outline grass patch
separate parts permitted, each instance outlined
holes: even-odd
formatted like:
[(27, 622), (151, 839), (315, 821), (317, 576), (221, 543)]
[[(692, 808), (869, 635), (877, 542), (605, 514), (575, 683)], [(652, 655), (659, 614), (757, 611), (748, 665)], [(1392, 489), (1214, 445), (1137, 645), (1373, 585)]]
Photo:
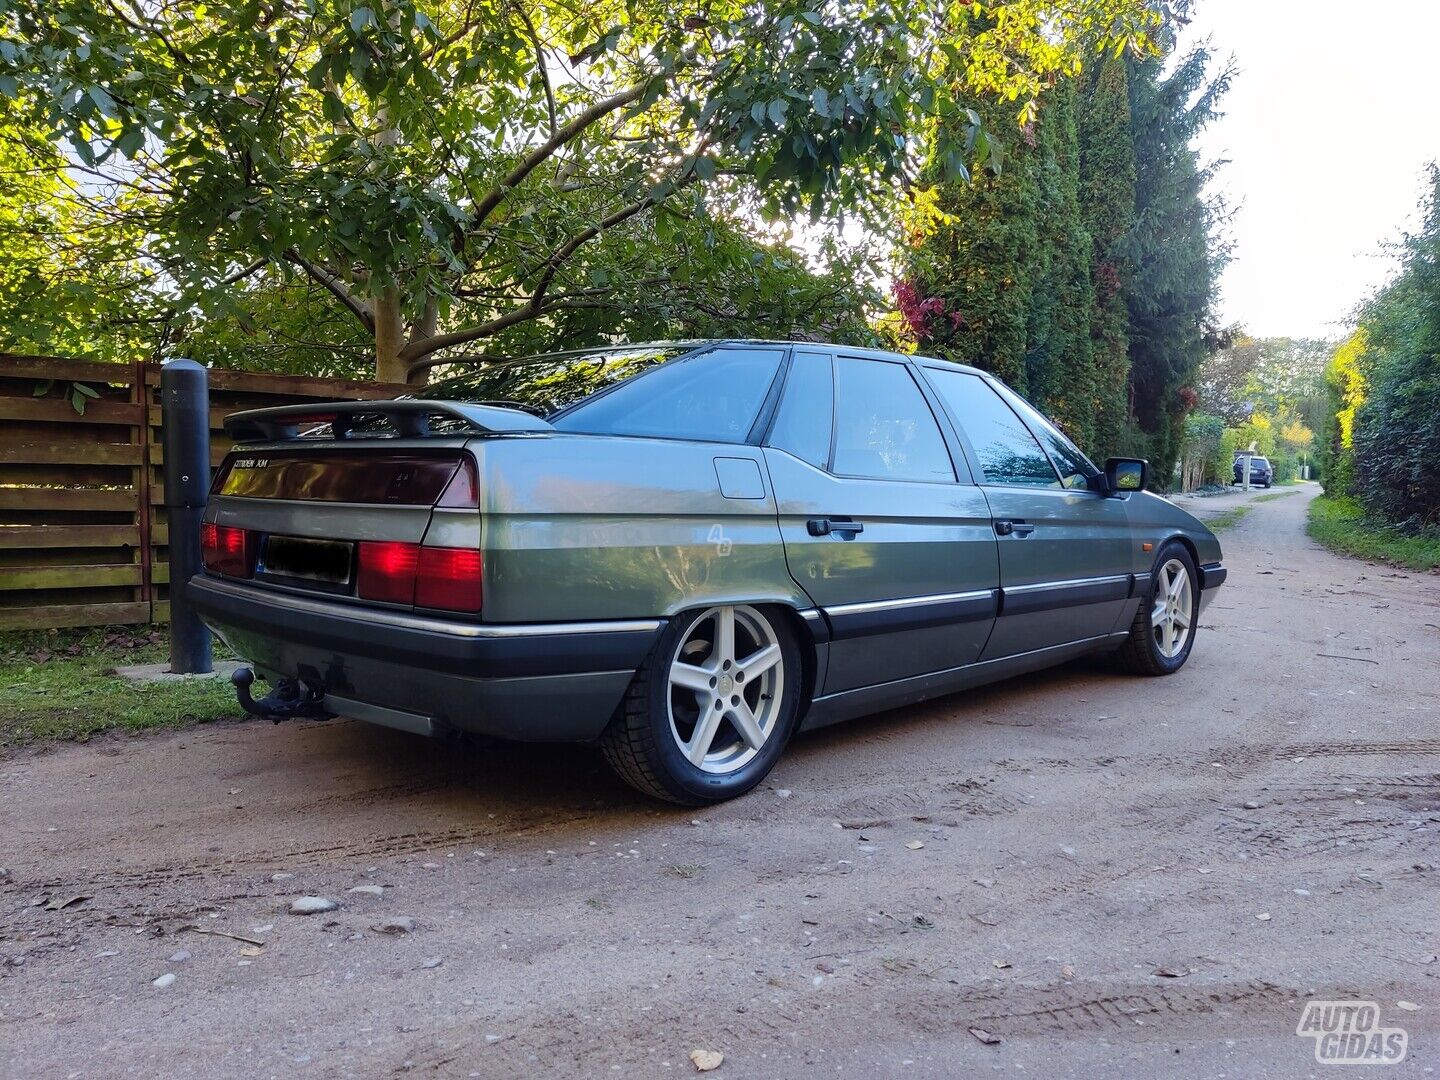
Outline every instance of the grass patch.
[(112, 673), (117, 666), (161, 662), (169, 658), (166, 632), (124, 627), (73, 631), (0, 633), (0, 747), (10, 747), (57, 739), (82, 741), (99, 732), (114, 729), (135, 731), (207, 722), (241, 715), (230, 684), (223, 678), (170, 683), (135, 684)]
[(1213, 531), (1219, 531), (1233, 527), (1245, 518), (1254, 508), (1248, 504), (1242, 504), (1231, 508), (1205, 520), (1204, 523)]
[(1440, 566), (1440, 533), (1432, 531), (1417, 535), (1404, 534), (1391, 527), (1367, 519), (1362, 506), (1353, 498), (1321, 496), (1311, 501), (1307, 529), (1309, 535), (1324, 547), (1339, 553), (1416, 570), (1432, 570)]
[(1272, 492), (1261, 495), (1251, 500), (1252, 503), (1262, 503), (1300, 494), (1300, 490), (1291, 490), (1280, 492)]

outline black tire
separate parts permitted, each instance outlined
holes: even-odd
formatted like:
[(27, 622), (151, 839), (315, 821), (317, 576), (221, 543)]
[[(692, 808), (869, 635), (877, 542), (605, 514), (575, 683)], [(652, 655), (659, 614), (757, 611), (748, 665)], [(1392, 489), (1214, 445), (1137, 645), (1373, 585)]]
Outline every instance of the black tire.
[(622, 779), (642, 793), (671, 802), (693, 806), (717, 803), (745, 794), (763, 780), (776, 763), (794, 729), (805, 690), (801, 651), (788, 620), (773, 609), (740, 605), (739, 609), (764, 619), (780, 649), (780, 700), (767, 738), (753, 757), (733, 771), (721, 773), (707, 771), (689, 761), (676, 741), (680, 736), (672, 727), (670, 669), (681, 647), (696, 629), (707, 610), (692, 611), (673, 618), (644, 664), (637, 672), (618, 710), (599, 742), (607, 761)]
[[(1128, 638), (1115, 655), (1121, 668), (1134, 674), (1157, 676), (1173, 674), (1183, 666), (1192, 650), (1198, 628), (1199, 604), (1199, 577), (1192, 555), (1182, 542), (1172, 540), (1161, 546), (1150, 574), (1151, 583), (1131, 625)], [(1190, 623), (1183, 645), (1174, 656), (1167, 656), (1161, 648), (1152, 625), (1152, 614), (1161, 584), (1161, 570), (1173, 562), (1179, 562), (1189, 579)]]

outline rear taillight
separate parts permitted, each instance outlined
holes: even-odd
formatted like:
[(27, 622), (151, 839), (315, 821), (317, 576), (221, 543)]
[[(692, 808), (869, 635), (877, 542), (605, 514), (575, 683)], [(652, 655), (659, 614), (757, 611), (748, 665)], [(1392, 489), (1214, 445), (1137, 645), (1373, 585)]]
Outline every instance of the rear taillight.
[(202, 560), (205, 568), (215, 573), (235, 577), (250, 577), (255, 570), (256, 534), (244, 529), (217, 525), (213, 523), (203, 523), (201, 527)]
[(479, 508), (478, 485), (474, 460), (467, 456), (461, 458), (458, 468), (448, 482), (436, 505), (445, 508)]
[(455, 611), (478, 612), (482, 606), (482, 560), (479, 550), (422, 546), (417, 544), (394, 542), (359, 542), (357, 592), (360, 597), (384, 602)]
[(414, 602), (419, 545), (400, 542), (359, 542), (358, 547), (357, 592), (363, 598), (407, 605)]
[(470, 612), (480, 612), (482, 604), (482, 563), (480, 551), (472, 549), (421, 547), (416, 579), (415, 606)]

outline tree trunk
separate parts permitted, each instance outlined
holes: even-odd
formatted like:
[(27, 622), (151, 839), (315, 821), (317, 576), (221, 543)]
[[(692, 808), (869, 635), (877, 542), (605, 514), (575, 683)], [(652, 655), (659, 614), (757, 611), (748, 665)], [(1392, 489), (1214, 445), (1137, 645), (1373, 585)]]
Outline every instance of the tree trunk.
[(375, 299), (373, 306), (375, 327), (376, 361), (376, 378), (383, 382), (407, 382), (406, 366), (399, 360), (399, 354), (405, 343), (400, 308), (399, 289), (393, 286), (383, 290)]

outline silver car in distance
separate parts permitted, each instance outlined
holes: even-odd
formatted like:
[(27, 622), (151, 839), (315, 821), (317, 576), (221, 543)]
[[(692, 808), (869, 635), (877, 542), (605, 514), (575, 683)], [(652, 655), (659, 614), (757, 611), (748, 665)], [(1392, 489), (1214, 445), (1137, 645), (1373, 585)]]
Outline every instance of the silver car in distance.
[(279, 717), (342, 715), (432, 736), (469, 732), (520, 740), (596, 742), (622, 777), (644, 793), (689, 805), (737, 797), (765, 777), (794, 733), (1101, 652), (1141, 675), (1169, 675), (1182, 667), (1194, 646), (1200, 614), (1226, 576), (1217, 538), (1195, 518), (1146, 490), (1146, 462), (1112, 458), (1102, 470), (1040, 414), (987, 373), (948, 362), (817, 343), (711, 341), (615, 347), (484, 365), (404, 400), (263, 409), (227, 417), (235, 447), (217, 472), (202, 535), (205, 570), (187, 585), (206, 622), (274, 688), (257, 702), (246, 669), (236, 680), (242, 704), (255, 713)]

